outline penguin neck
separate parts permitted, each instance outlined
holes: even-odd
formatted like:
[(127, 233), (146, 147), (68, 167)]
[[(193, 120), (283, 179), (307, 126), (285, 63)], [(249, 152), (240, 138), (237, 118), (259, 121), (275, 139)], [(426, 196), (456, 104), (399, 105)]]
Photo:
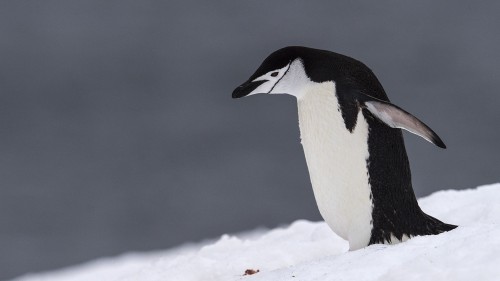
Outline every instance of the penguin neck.
[(298, 109), (300, 134), (314, 194), (321, 215), (336, 234), (349, 241), (351, 250), (357, 249), (367, 245), (370, 238), (372, 226), (372, 199), (367, 164), (368, 154), (368, 125), (361, 111), (357, 115), (356, 128), (351, 132), (347, 129), (340, 109), (333, 82), (324, 82), (322, 83), (311, 83), (305, 89), (298, 101)]

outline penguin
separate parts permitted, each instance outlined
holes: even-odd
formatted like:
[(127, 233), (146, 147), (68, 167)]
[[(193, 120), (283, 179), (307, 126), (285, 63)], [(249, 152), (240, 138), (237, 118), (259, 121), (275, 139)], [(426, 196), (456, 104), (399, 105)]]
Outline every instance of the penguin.
[(447, 224), (425, 213), (420, 209), (412, 187), (410, 167), (401, 129), (407, 130), (444, 149), (446, 145), (432, 129), (408, 112), (390, 102), (381, 84), (372, 71), (363, 63), (350, 57), (329, 51), (297, 46), (290, 46), (277, 50), (268, 56), (249, 79), (233, 91), (232, 98), (240, 98), (257, 94), (289, 94), (297, 98), (300, 135), (314, 195), (320, 214), (331, 229), (338, 235), (349, 242), (349, 250), (356, 250), (372, 244), (392, 244), (402, 242), (414, 236), (434, 235), (454, 229), (456, 225)]

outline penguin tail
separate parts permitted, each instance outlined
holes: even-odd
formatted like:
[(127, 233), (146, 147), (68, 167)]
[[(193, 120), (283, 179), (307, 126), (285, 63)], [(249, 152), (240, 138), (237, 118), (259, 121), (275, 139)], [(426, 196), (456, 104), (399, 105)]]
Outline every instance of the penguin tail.
[(390, 244), (400, 242), (407, 239), (403, 237), (411, 238), (417, 236), (436, 235), (441, 233), (450, 231), (458, 227), (457, 225), (447, 224), (419, 210), (418, 215), (409, 220), (404, 222), (404, 224), (396, 225), (393, 223), (386, 223), (382, 224), (387, 228), (379, 227), (373, 228), (368, 245), (375, 244), (383, 244), (387, 243)]
[(424, 229), (420, 229), (423, 233), (419, 235), (434, 235), (449, 231), (454, 229), (457, 228), (457, 225), (448, 224), (441, 221), (435, 218), (424, 213), (423, 212), (424, 218)]

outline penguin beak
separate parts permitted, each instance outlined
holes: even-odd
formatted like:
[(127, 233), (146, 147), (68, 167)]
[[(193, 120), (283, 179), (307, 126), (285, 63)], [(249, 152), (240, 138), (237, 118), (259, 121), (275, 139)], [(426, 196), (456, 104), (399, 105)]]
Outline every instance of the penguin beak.
[(252, 93), (256, 88), (265, 82), (269, 81), (267, 80), (260, 80), (258, 81), (248, 81), (244, 83), (235, 89), (232, 94), (232, 98), (239, 98), (244, 97)]

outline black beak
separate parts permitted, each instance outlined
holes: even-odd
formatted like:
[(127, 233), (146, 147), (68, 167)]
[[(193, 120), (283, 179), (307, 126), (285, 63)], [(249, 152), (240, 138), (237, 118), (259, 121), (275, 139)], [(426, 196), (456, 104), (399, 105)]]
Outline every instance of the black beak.
[(232, 94), (232, 98), (240, 98), (248, 95), (249, 94), (259, 86), (265, 82), (269, 81), (267, 80), (258, 80), (260, 81), (256, 81), (252, 82), (248, 81), (244, 83), (235, 89)]

